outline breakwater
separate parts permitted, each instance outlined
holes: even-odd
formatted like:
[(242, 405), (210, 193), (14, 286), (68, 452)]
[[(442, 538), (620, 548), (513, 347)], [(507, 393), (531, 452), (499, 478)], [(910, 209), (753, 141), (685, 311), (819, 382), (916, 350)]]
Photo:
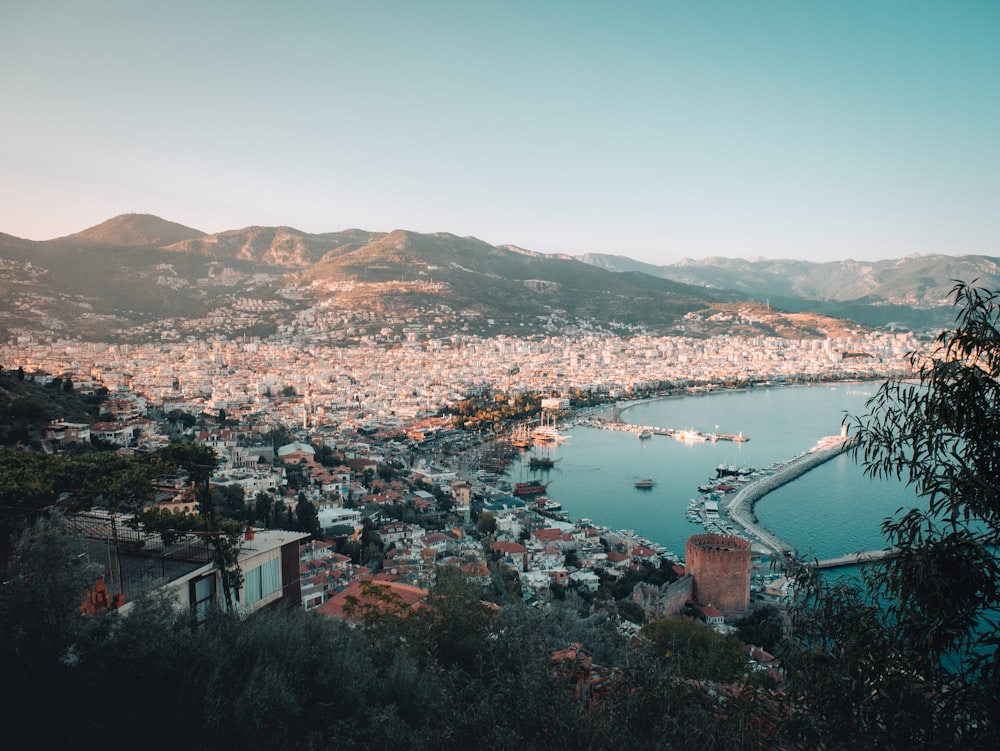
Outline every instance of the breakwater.
[(739, 490), (727, 503), (725, 509), (729, 519), (757, 538), (762, 545), (776, 555), (785, 556), (795, 556), (797, 551), (791, 546), (760, 525), (754, 513), (754, 507), (757, 501), (770, 492), (790, 482), (842, 452), (848, 446), (849, 440), (844, 434), (822, 438), (815, 447), (779, 465), (773, 473), (752, 481)]

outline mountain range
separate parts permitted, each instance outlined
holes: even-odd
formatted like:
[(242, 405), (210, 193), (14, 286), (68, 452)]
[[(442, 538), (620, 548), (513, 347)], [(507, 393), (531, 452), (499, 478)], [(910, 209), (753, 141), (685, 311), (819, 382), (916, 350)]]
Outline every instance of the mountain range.
[(924, 329), (946, 326), (953, 318), (949, 293), (957, 279), (994, 289), (1000, 281), (1000, 260), (991, 257), (930, 255), (867, 263), (714, 258), (658, 266), (611, 254), (554, 255), (444, 233), (378, 232), (355, 229), (313, 235), (288, 227), (251, 227), (210, 234), (147, 214), (124, 214), (74, 234), (46, 241), (33, 241), (0, 233), (0, 341), (16, 336), (78, 338), (103, 341), (159, 340), (213, 333), (270, 336), (302, 330), (304, 320), (339, 341), (360, 331), (393, 331), (400, 337), (417, 325), (442, 336), (461, 334), (534, 336), (580, 330), (709, 336), (724, 333), (801, 337), (834, 336), (848, 331), (884, 326)]

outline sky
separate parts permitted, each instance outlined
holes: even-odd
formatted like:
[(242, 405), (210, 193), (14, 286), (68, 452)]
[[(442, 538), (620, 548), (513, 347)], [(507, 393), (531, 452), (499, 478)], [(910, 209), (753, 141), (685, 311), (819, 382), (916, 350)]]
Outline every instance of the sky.
[(995, 0), (740, 0), (570, 1), (556, 0), (296, 1), (0, 0), (0, 232), (37, 241), (65, 236), (124, 213), (148, 213), (207, 232), (283, 224), (312, 234), (345, 230), (445, 232), (547, 253), (608, 253), (659, 265), (707, 257), (872, 261), (921, 254), (1000, 254), (1000, 3)]

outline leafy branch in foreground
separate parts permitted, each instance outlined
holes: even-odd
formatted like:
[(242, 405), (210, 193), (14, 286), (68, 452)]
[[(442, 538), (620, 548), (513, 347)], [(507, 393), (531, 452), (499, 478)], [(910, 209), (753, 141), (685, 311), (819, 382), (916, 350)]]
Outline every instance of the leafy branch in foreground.
[(867, 414), (850, 418), (851, 452), (869, 477), (898, 479), (912, 487), (927, 507), (904, 510), (881, 525), (887, 544), (897, 554), (863, 572), (859, 580), (832, 582), (805, 568), (798, 573), (798, 599), (791, 612), (796, 637), (788, 645), (790, 678), (810, 706), (802, 730), (857, 748), (993, 748), (1000, 697), (997, 662), (1000, 633), (995, 618), (1000, 609), (1000, 560), (996, 546), (1000, 529), (1000, 484), (1000, 308), (997, 293), (958, 282), (954, 287), (955, 327), (938, 335), (935, 349), (928, 357), (911, 356), (915, 379), (889, 378), (866, 404)]

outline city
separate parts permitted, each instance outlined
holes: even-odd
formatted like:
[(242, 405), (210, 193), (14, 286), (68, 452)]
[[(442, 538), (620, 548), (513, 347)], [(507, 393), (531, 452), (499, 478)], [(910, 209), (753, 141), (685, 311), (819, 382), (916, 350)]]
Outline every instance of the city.
[[(681, 393), (750, 384), (778, 385), (812, 379), (866, 379), (907, 372), (909, 354), (921, 348), (921, 338), (911, 333), (870, 332), (853, 338), (808, 340), (589, 336), (539, 339), (438, 337), (413, 329), (403, 343), (369, 341), (368, 346), (324, 348), (299, 342), (220, 339), (151, 345), (111, 345), (78, 341), (36, 342), (24, 335), (0, 349), (8, 373), (16, 370), (31, 382), (68, 384), (80, 394), (106, 390), (101, 420), (88, 425), (55, 420), (45, 431), (50, 450), (92, 440), (125, 452), (153, 452), (181, 436), (213, 449), (217, 460), (211, 486), (238, 488), (248, 502), (268, 496), (293, 511), (303, 502), (315, 506), (321, 529), (337, 529), (341, 544), (361, 541), (365, 518), (378, 527), (382, 549), (351, 561), (329, 541), (313, 541), (303, 554), (302, 603), (311, 609), (333, 599), (358, 578), (374, 576), (422, 588), (432, 585), (437, 562), (445, 558), (486, 569), (481, 545), (469, 534), (483, 510), (492, 515), (494, 542), (509, 557), (511, 544), (523, 560), (516, 570), (524, 598), (543, 596), (554, 586), (598, 587), (595, 570), (616, 574), (635, 564), (665, 563), (649, 541), (631, 541), (591, 520), (577, 525), (540, 503), (521, 503), (492, 480), (498, 435), (456, 433), (446, 410), (479, 388), (506, 395), (534, 394), (549, 398), (565, 415), (573, 397), (587, 396), (587, 404), (613, 403), (678, 388)], [(194, 511), (191, 499), (178, 487), (158, 501), (158, 508)], [(287, 438), (287, 445), (264, 444), (277, 431)], [(773, 591), (767, 581), (756, 581), (755, 592)], [(556, 541), (534, 539), (560, 529)]]

